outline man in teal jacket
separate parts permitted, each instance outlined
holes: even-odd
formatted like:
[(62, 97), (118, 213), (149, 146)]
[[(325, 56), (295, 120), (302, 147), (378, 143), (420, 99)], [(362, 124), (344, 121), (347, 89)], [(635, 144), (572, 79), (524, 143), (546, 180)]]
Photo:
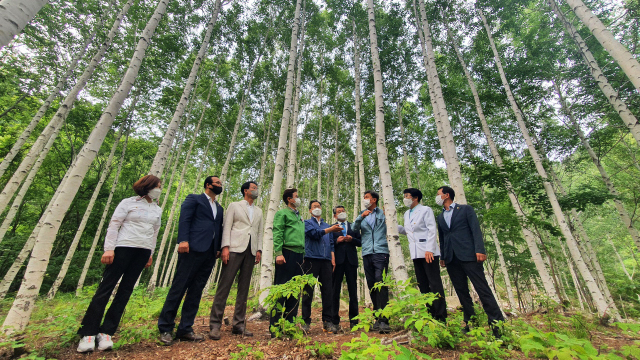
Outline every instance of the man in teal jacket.
[[(386, 220), (383, 211), (377, 207), (379, 199), (379, 193), (369, 190), (364, 193), (364, 204), (366, 208), (355, 220), (353, 224), (353, 230), (361, 233), (363, 265), (367, 282), (371, 295), (374, 310), (382, 309), (387, 305), (389, 297), (387, 287), (383, 287), (379, 290), (373, 290), (375, 283), (383, 281), (383, 273), (388, 273), (389, 257), (389, 252), (387, 240), (387, 235)], [(379, 317), (371, 330), (383, 333), (390, 333), (390, 329), (387, 318)]]

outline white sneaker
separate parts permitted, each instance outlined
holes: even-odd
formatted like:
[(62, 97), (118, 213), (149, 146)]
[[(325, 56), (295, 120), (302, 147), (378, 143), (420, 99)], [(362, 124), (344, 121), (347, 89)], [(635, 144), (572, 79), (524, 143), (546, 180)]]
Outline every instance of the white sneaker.
[(84, 353), (89, 352), (93, 352), (95, 347), (95, 336), (84, 336), (80, 341), (77, 350), (77, 352)]
[(113, 345), (112, 337), (109, 335), (103, 333), (99, 333), (96, 338), (97, 338), (98, 344), (98, 350), (102, 351), (111, 350), (114, 344)]

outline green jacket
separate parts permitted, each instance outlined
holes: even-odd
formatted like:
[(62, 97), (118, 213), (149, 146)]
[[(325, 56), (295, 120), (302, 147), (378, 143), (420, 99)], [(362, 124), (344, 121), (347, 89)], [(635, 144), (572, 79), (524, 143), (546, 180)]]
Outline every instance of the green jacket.
[(300, 215), (293, 211), (291, 208), (287, 207), (276, 212), (273, 224), (273, 246), (274, 256), (282, 255), (282, 249), (286, 249), (298, 253), (304, 254), (305, 250), (305, 225)]

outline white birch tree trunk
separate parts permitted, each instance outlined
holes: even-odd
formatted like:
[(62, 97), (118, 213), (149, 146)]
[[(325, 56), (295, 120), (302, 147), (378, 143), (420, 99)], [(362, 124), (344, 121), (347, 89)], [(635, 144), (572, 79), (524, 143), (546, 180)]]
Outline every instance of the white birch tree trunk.
[(618, 93), (609, 83), (593, 55), (573, 24), (567, 19), (558, 6), (556, 0), (547, 0), (547, 2), (564, 26), (568, 35), (573, 38), (582, 56), (594, 79), (613, 108), (621, 118), (631, 133), (639, 146), (640, 144), (640, 124), (634, 115), (628, 108), (625, 102), (620, 98)]
[(624, 273), (630, 281), (633, 281), (633, 277), (629, 274), (628, 270), (627, 270), (623, 260), (620, 255), (610, 236), (608, 234), (607, 238), (615, 253), (617, 258), (619, 261)]
[(487, 20), (480, 8), (476, 8), (484, 24), (494, 56), (495, 60), (503, 85), (528, 149), (536, 167), (538, 173), (541, 178), (559, 227), (566, 240), (569, 251), (592, 297), (600, 316), (604, 316), (608, 310), (608, 306), (606, 301), (595, 280), (583, 260), (576, 241), (571, 232), (561, 208), (558, 202), (556, 194), (550, 182), (537, 150), (534, 145), (521, 112), (512, 93), (501, 63)]
[[(360, 75), (360, 59), (359, 44), (356, 29), (355, 19), (352, 19), (353, 38), (354, 50), (354, 76), (355, 88), (354, 92), (355, 96), (356, 137), (356, 157), (358, 177), (359, 191), (358, 197), (360, 200), (358, 205), (358, 209), (364, 209), (362, 202), (366, 190), (364, 166), (362, 142), (361, 121), (361, 91), (360, 84), (361, 80)], [(354, 218), (358, 215), (356, 212)]]
[[(299, 113), (301, 80), (302, 76), (301, 73), (302, 63), (305, 45), (304, 41), (305, 35), (305, 21), (301, 19), (300, 42), (300, 49), (297, 61), (297, 67), (294, 100), (293, 116), (291, 120), (291, 126), (289, 142), (289, 151), (287, 172), (286, 181), (286, 188), (294, 188), (297, 163), (297, 133)], [(303, 0), (303, 14), (306, 14), (306, 0)]]
[[(42, 228), (43, 225), (42, 216), (39, 221), (23, 246), (23, 247), (4, 277), (0, 285), (0, 300), (4, 299), (12, 283), (20, 269), (31, 252), (34, 246), (36, 239)], [(55, 193), (45, 209), (44, 213), (49, 212), (56, 202), (59, 194)], [(65, 175), (60, 184), (63, 185), (68, 179), (68, 174)]]
[(116, 34), (122, 19), (129, 9), (134, 0), (129, 0), (122, 9), (116, 18), (109, 33), (72, 89), (68, 94), (46, 127), (36, 140), (19, 166), (0, 194), (0, 212), (4, 211), (12, 196), (17, 190), (21, 183), (41, 154), (49, 139), (54, 133), (58, 133), (60, 128), (79, 93), (84, 87), (93, 74), (98, 64), (99, 64)]
[(110, 209), (111, 203), (118, 184), (119, 179), (124, 163), (125, 155), (128, 141), (125, 141), (121, 154), (117, 170), (102, 214), (98, 227), (81, 273), (76, 290), (76, 296), (80, 296), (88, 270), (90, 266), (93, 256), (99, 240), (101, 237), (103, 227)]
[(54, 298), (66, 274), (78, 244), (81, 238), (94, 206), (102, 187), (107, 178), (110, 174), (114, 156), (121, 137), (124, 130), (124, 124), (118, 135), (115, 139), (103, 170), (98, 182), (95, 187), (80, 224), (63, 262), (57, 277), (47, 295), (48, 300)]
[(169, 275), (168, 263), (171, 259), (169, 257), (171, 244), (174, 237), (174, 234), (177, 227), (178, 219), (177, 217), (170, 225), (171, 226), (171, 230), (168, 244), (167, 245), (168, 249), (166, 249), (165, 255), (163, 261), (163, 268), (160, 275), (161, 279), (159, 282), (163, 288), (166, 281), (166, 279)]
[[(547, 266), (545, 264), (535, 239), (533, 232), (523, 225), (526, 220), (526, 216), (511, 183), (505, 173), (505, 185), (509, 199), (521, 225), (523, 236), (531, 254), (533, 262), (540, 276), (545, 291), (550, 298), (557, 302), (560, 301), (555, 288)], [(486, 140), (495, 163), (501, 170), (504, 174), (504, 163), (502, 157), (499, 152), (485, 117), (478, 93), (473, 80), (468, 70), (466, 63), (463, 58), (456, 41), (452, 35), (447, 23), (445, 22), (448, 35), (456, 53), (458, 59), (464, 71), (468, 84), (473, 95), (477, 113), (481, 123), (481, 127), (485, 136)]]
[(339, 150), (339, 146), (338, 132), (339, 122), (338, 118), (335, 118), (334, 143), (335, 141), (334, 148), (334, 164), (333, 162), (334, 168), (333, 178), (332, 201), (332, 205), (331, 210), (328, 214), (327, 219), (331, 219), (333, 210), (338, 204), (338, 185), (339, 173), (338, 166)]
[(264, 301), (268, 295), (266, 289), (272, 285), (274, 269), (273, 262), (273, 221), (280, 201), (285, 162), (285, 154), (287, 150), (287, 141), (293, 94), (294, 81), (294, 75), (297, 51), (297, 37), (300, 21), (300, 16), (301, 0), (296, 0), (296, 5), (293, 22), (292, 34), (289, 53), (289, 58), (287, 74), (287, 79), (284, 104), (278, 143), (278, 148), (276, 158), (272, 185), (270, 193), (270, 200), (264, 225), (263, 246), (262, 252), (260, 290), (259, 305), (264, 308)]
[(175, 272), (178, 254), (177, 250), (178, 248), (178, 244), (174, 245), (174, 249), (169, 267), (170, 267), (170, 274), (171, 275), (166, 278), (165, 279), (165, 283), (163, 283), (163, 287), (167, 287), (168, 286), (172, 283)]
[(168, 182), (165, 182), (165, 186), (166, 190), (165, 194), (164, 199), (162, 203), (158, 202), (163, 212), (167, 203), (172, 190), (175, 176), (182, 152), (182, 148), (187, 135), (186, 135), (189, 122), (190, 116), (187, 116), (181, 136), (179, 136), (177, 150), (175, 151), (173, 164), (171, 168), (171, 174)]
[(181, 98), (173, 115), (173, 117), (166, 131), (162, 142), (159, 147), (149, 171), (149, 174), (161, 177), (167, 157), (186, 106), (197, 77), (200, 67), (208, 48), (213, 30), (217, 20), (222, 5), (220, 0), (216, 0), (212, 16), (208, 24), (204, 39), (192, 66), (191, 70), (183, 91)]
[[(322, 138), (324, 113), (323, 104), (323, 94), (324, 76), (320, 81), (320, 87), (319, 100), (320, 98), (319, 116), (318, 141), (317, 145), (318, 149), (317, 172), (317, 192), (316, 199), (322, 202), (322, 196), (321, 192), (322, 188), (322, 166), (323, 136)], [(323, 52), (321, 57), (322, 63), (321, 69), (323, 68), (324, 60), (324, 54)]]
[[(192, 194), (196, 192), (200, 183), (200, 179), (203, 171), (204, 170), (204, 166), (199, 166), (194, 185), (192, 192)], [(204, 153), (205, 155), (209, 153), (209, 149), (215, 134), (215, 131), (211, 131)]]
[[(41, 105), (37, 112), (23, 131), (7, 154), (4, 157), (0, 165), (0, 177), (2, 177), (19, 151), (26, 142), (31, 134), (51, 105), (54, 100), (60, 96), (60, 92), (74, 72), (79, 62), (82, 58), (95, 36), (98, 28), (102, 27), (102, 20), (100, 20), (86, 40), (84, 44), (72, 60), (69, 66), (49, 95)], [(0, 2), (0, 11), (2, 5)], [(0, 34), (2, 33), (0, 29)]]
[(0, 228), (0, 242), (2, 241), (15, 217), (30, 186), (33, 182), (38, 172), (54, 142), (61, 128), (60, 125), (54, 132), (47, 142), (44, 148), (21, 187), (12, 204)]
[[(233, 155), (242, 118), (246, 104), (246, 100), (250, 95), (256, 67), (259, 63), (260, 59), (262, 55), (261, 54), (257, 57), (256, 61), (251, 70), (247, 86), (243, 91), (236, 121), (234, 127), (231, 139), (229, 145), (229, 149), (222, 170), (220, 177), (221, 183), (225, 186), (226, 179), (228, 175), (229, 168), (231, 159)], [(222, 195), (219, 201), (221, 201)]]
[(637, 229), (633, 226), (633, 222), (620, 199), (620, 195), (613, 183), (609, 175), (602, 165), (600, 159), (591, 146), (584, 133), (575, 119), (572, 113), (570, 112), (560, 88), (558, 84), (554, 83), (560, 102), (562, 110), (571, 123), (571, 125), (580, 139), (582, 144), (587, 151), (592, 161), (598, 170), (609, 192), (613, 197), (614, 205), (625, 227), (628, 231), (638, 251), (640, 252), (640, 235)]
[(271, 100), (271, 104), (268, 125), (266, 129), (266, 137), (261, 160), (261, 164), (259, 173), (258, 188), (260, 195), (256, 202), (258, 206), (261, 204), (263, 196), (262, 194), (263, 184), (265, 173), (266, 159), (270, 149), (270, 140), (271, 128), (273, 117), (274, 109), (275, 95), (272, 95)]
[[(206, 110), (206, 106), (209, 102), (215, 81), (212, 81), (204, 107), (203, 107), (201, 116), (193, 132), (193, 137), (186, 154), (177, 188), (174, 194), (171, 210), (166, 224), (172, 224), (178, 207), (178, 202), (186, 173), (189, 163), (191, 154), (199, 132)], [(156, 260), (153, 268), (153, 272), (148, 284), (147, 289), (151, 294), (154, 290), (158, 282), (158, 272), (162, 257), (168, 237), (171, 232), (171, 226), (165, 226), (162, 239), (156, 255)]]
[(401, 136), (402, 147), (403, 157), (403, 162), (407, 184), (407, 188), (411, 188), (413, 187), (411, 179), (411, 173), (409, 168), (408, 157), (406, 146), (406, 140), (405, 131), (403, 123), (403, 109), (404, 101), (397, 100), (397, 107), (398, 119), (400, 128)]
[(48, 2), (48, 0), (4, 0), (0, 2), (0, 49), (9, 44), (14, 38), (16, 36), (21, 33), (24, 28)]
[(382, 74), (379, 57), (374, 8), (373, 0), (368, 0), (368, 11), (370, 44), (375, 94), (376, 124), (375, 128), (377, 153), (380, 172), (380, 181), (382, 188), (382, 196), (385, 201), (384, 208), (387, 230), (387, 239), (389, 251), (391, 267), (396, 281), (403, 281), (409, 278), (408, 276), (399, 238), (397, 222), (397, 216), (394, 198), (392, 180), (388, 160), (388, 154), (385, 137), (383, 88), (382, 81)]
[(582, 0), (565, 0), (580, 20), (584, 23), (591, 32), (601, 44), (614, 59), (622, 69), (636, 89), (640, 93), (640, 64), (624, 45), (622, 45), (591, 10), (586, 6)]
[(33, 308), (34, 302), (38, 295), (49, 261), (52, 247), (59, 229), (62, 220), (70, 206), (85, 176), (114, 120), (133, 86), (149, 43), (160, 21), (166, 10), (169, 0), (160, 0), (154, 13), (145, 28), (132, 57), (128, 69), (123, 77), (122, 81), (76, 159), (75, 163), (67, 172), (68, 180), (59, 186), (56, 193), (61, 194), (54, 205), (54, 209), (49, 211), (42, 216), (42, 228), (36, 240), (25, 274), (24, 280), (13, 304), (3, 324), (3, 331), (8, 334), (23, 330), (29, 321)]
[(451, 187), (456, 191), (456, 203), (463, 204), (467, 204), (464, 190), (463, 181), (450, 122), (443, 96), (440, 82), (435, 62), (435, 54), (433, 48), (428, 20), (427, 20), (424, 0), (419, 0), (419, 4), (422, 21), (422, 26), (418, 31), (422, 29), (426, 53), (425, 66), (427, 66), (428, 82), (429, 87), (432, 91), (431, 101), (437, 105), (434, 108), (434, 114), (436, 125), (440, 130), (439, 138), (445, 161), (449, 180)]

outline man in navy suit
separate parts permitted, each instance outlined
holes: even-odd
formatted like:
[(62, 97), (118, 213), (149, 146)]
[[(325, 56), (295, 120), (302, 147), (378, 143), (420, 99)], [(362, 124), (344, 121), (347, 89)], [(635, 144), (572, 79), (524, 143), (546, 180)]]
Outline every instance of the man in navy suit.
[(178, 258), (174, 279), (166, 299), (158, 321), (158, 328), (161, 334), (159, 341), (165, 345), (171, 345), (173, 341), (173, 332), (175, 325), (175, 319), (181, 302), (184, 296), (181, 318), (176, 334), (176, 339), (191, 341), (204, 341), (204, 336), (195, 334), (192, 327), (198, 310), (203, 290), (209, 278), (220, 251), (223, 225), (223, 208), (214, 200), (222, 191), (222, 183), (218, 176), (210, 176), (205, 179), (204, 186), (205, 192), (199, 195), (193, 194), (188, 195), (182, 204), (179, 222), (178, 237)]
[(492, 328), (495, 336), (500, 337), (499, 329), (494, 325), (499, 321), (505, 321), (502, 313), (485, 277), (483, 263), (487, 258), (482, 235), (477, 216), (471, 206), (454, 203), (455, 194), (454, 190), (447, 186), (439, 187), (435, 200), (438, 205), (444, 207), (442, 212), (437, 219), (437, 224), (441, 251), (440, 266), (446, 267), (457, 295), (463, 308), (465, 326), (463, 333), (469, 332), (469, 321), (475, 314), (473, 302), (469, 292), (467, 279), (470, 280), (479, 296), (483, 307), (488, 316), (489, 324)]
[(352, 224), (346, 220), (347, 216), (344, 206), (337, 206), (333, 209), (334, 217), (337, 221), (335, 224), (339, 225), (343, 230), (333, 234), (335, 244), (334, 248), (335, 256), (335, 268), (333, 274), (333, 278), (332, 323), (339, 328), (340, 316), (339, 317), (340, 299), (340, 293), (344, 277), (346, 277), (347, 288), (349, 296), (349, 312), (350, 328), (357, 325), (358, 321), (353, 319), (359, 314), (358, 304), (357, 287), (358, 255), (357, 248), (361, 246), (361, 241), (359, 232), (353, 230)]

